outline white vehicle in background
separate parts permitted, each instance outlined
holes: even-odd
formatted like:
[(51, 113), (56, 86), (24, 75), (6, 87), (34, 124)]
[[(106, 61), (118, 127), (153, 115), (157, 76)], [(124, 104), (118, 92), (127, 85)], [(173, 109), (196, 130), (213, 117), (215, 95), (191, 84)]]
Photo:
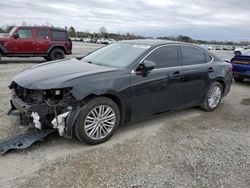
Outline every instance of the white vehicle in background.
[(235, 55), (250, 55), (250, 45), (247, 46), (243, 48), (236, 48), (234, 51)]
[(215, 50), (223, 50), (223, 47), (220, 45), (216, 45), (215, 48)]
[(215, 50), (216, 49), (214, 45), (209, 45), (208, 48), (208, 50)]
[(108, 44), (112, 44), (116, 42), (116, 40), (111, 38), (110, 38), (107, 40)]
[(96, 43), (101, 44), (106, 44), (107, 43), (107, 39), (103, 38), (98, 38), (100, 39), (97, 39)]

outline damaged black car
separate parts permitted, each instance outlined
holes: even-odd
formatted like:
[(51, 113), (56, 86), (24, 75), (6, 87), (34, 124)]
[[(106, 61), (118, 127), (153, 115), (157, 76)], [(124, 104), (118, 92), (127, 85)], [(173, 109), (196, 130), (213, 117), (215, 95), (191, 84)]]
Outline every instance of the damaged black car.
[(82, 58), (55, 61), (38, 65), (24, 70), (16, 75), (9, 87), (12, 91), (11, 103), (12, 111), (19, 111), (22, 124), (32, 124), (38, 129), (55, 128), (61, 136), (71, 138), (75, 136), (81, 141), (90, 144), (98, 144), (107, 140), (112, 136), (119, 126), (132, 120), (136, 120), (164, 112), (196, 106), (200, 106), (207, 111), (212, 111), (217, 108), (222, 98), (229, 92), (232, 80), (232, 66), (205, 50), (195, 45), (162, 40), (134, 40), (114, 43), (91, 53)]

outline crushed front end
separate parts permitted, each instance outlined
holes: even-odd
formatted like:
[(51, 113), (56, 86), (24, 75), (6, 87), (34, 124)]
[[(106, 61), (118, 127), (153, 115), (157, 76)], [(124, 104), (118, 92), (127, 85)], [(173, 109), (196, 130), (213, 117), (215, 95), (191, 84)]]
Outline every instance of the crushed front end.
[(21, 124), (26, 125), (32, 124), (34, 126), (38, 129), (51, 128), (57, 129), (61, 136), (69, 137), (73, 137), (73, 125), (77, 117), (79, 112), (79, 108), (80, 104), (76, 101), (71, 92), (71, 88), (66, 88), (43, 90), (36, 90), (24, 88), (13, 81), (9, 87), (12, 91), (11, 98), (11, 109), (9, 113), (18, 112), (21, 120)]

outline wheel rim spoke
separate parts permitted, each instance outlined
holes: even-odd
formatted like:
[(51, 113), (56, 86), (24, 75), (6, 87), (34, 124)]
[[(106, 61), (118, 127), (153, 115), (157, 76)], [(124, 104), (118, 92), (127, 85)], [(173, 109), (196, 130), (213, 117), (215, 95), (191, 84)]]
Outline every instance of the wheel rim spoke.
[(106, 105), (101, 105), (92, 109), (87, 115), (84, 122), (84, 130), (87, 135), (89, 138), (97, 140), (98, 139), (102, 139), (108, 136), (112, 131), (115, 125), (116, 119), (116, 115), (113, 109), (110, 107)]

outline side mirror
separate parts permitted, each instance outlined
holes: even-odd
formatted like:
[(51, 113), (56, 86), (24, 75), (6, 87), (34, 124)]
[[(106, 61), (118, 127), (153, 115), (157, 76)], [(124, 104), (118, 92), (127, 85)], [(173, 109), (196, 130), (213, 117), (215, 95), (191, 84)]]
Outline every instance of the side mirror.
[(144, 62), (139, 65), (136, 71), (138, 73), (142, 75), (143, 76), (147, 76), (149, 72), (155, 68), (156, 64), (154, 62), (145, 60)]
[(15, 39), (19, 38), (19, 34), (17, 33), (15, 33), (14, 36)]

